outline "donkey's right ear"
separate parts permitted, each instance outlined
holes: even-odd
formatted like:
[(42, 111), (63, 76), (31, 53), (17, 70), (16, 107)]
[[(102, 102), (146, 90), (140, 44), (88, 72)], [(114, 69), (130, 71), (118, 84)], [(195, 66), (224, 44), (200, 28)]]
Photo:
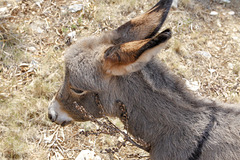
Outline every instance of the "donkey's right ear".
[(163, 24), (166, 18), (171, 7), (172, 1), (174, 0), (160, 0), (154, 7), (145, 13), (132, 19), (115, 30), (117, 34), (116, 38), (112, 40), (114, 44), (119, 44), (128, 42), (133, 41), (141, 40), (145, 39), (150, 38), (156, 35), (156, 34), (159, 30)]

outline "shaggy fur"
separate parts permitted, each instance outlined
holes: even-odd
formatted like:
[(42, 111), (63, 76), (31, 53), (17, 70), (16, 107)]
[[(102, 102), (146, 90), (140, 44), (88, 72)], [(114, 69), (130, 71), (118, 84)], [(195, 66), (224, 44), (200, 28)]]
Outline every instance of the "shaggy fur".
[[(186, 87), (183, 81), (166, 68), (158, 58), (154, 56), (159, 48), (155, 46), (151, 47), (138, 56), (136, 61), (131, 61), (126, 72), (118, 72), (117, 76), (114, 72), (106, 72), (104, 65), (106, 62), (104, 55), (109, 48), (119, 44), (126, 43), (133, 41), (140, 41), (146, 38), (150, 38), (154, 39), (155, 33), (161, 26), (171, 5), (172, 0), (161, 0), (157, 5), (144, 15), (140, 16), (118, 28), (117, 30), (104, 34), (99, 37), (90, 37), (80, 40), (66, 51), (65, 60), (66, 65), (65, 78), (63, 85), (58, 92), (49, 107), (49, 118), (56, 123), (63, 125), (68, 124), (69, 118), (61, 117), (63, 113), (67, 114), (72, 119), (76, 121), (84, 121), (88, 120), (74, 107), (73, 102), (75, 101), (96, 117), (101, 117), (100, 110), (96, 106), (94, 99), (94, 94), (98, 93), (102, 104), (108, 116), (120, 117), (121, 113), (116, 102), (119, 100), (126, 105), (129, 118), (128, 125), (129, 131), (134, 137), (139, 137), (151, 145), (150, 155), (152, 160), (216, 160), (237, 160), (240, 156), (240, 105), (235, 105), (225, 104), (210, 100), (194, 96)], [(158, 45), (162, 45), (170, 38), (171, 34), (166, 34), (170, 37), (158, 41)], [(154, 24), (147, 28), (145, 22), (149, 19), (153, 20)], [(142, 26), (134, 26), (133, 22), (137, 19)], [(147, 53), (150, 58), (144, 58)], [(140, 64), (138, 59), (142, 59)], [(129, 35), (124, 32), (128, 31)], [(157, 25), (155, 21), (159, 21)]]

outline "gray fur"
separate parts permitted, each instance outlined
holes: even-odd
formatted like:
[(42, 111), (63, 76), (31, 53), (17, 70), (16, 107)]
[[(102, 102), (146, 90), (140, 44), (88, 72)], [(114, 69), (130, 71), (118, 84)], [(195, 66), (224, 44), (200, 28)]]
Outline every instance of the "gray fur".
[[(210, 122), (212, 117), (215, 117), (212, 126), (208, 131), (209, 136), (204, 143), (198, 160), (235, 160), (240, 159), (240, 105), (235, 105), (225, 104), (199, 97), (195, 97), (193, 93), (187, 89), (183, 80), (172, 73), (157, 57), (153, 57), (139, 70), (122, 76), (107, 75), (104, 71), (102, 64), (104, 62), (103, 55), (104, 51), (111, 46), (113, 46), (112, 41), (116, 35), (116, 31), (102, 34), (100, 37), (90, 37), (80, 40), (66, 51), (65, 59), (66, 73), (64, 83), (55, 98), (59, 102), (61, 109), (67, 113), (72, 118), (77, 121), (85, 121), (83, 115), (74, 107), (73, 102), (75, 101), (86, 108), (90, 113), (97, 117), (101, 117), (99, 111), (94, 102), (93, 94), (98, 93), (107, 115), (115, 117), (120, 117), (120, 111), (116, 103), (117, 99), (121, 101), (126, 105), (129, 118), (129, 131), (133, 136), (142, 138), (146, 142), (151, 144), (151, 148), (150, 155), (152, 160), (186, 160), (190, 159)], [(75, 93), (69, 88), (74, 88), (88, 92), (81, 94)], [(50, 114), (51, 121), (57, 121), (57, 112), (55, 116)], [(51, 104), (48, 109), (51, 110)]]

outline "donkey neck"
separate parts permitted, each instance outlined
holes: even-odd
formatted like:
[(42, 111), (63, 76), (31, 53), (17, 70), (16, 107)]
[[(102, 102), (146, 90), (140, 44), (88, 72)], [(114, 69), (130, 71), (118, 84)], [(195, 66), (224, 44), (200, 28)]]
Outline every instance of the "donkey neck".
[(127, 107), (129, 118), (129, 130), (134, 136), (139, 137), (148, 142), (148, 136), (152, 140), (151, 136), (160, 136), (161, 132), (160, 131), (164, 128), (168, 128), (170, 131), (175, 130), (194, 130), (194, 125), (199, 125), (200, 121), (203, 129), (208, 123), (210, 118), (211, 112), (207, 106), (213, 105), (213, 102), (207, 102), (200, 100), (193, 96), (191, 92), (187, 90), (183, 81), (174, 75), (170, 73), (168, 69), (164, 66), (157, 62), (158, 61), (153, 60), (141, 71), (135, 73), (124, 77), (118, 77), (117, 79), (118, 83), (117, 87), (118, 92), (116, 98), (120, 99)]

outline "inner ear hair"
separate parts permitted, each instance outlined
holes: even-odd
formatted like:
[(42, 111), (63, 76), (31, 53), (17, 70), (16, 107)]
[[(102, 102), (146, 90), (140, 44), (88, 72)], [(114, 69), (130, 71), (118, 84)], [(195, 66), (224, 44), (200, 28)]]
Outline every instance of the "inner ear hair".
[(170, 29), (166, 29), (166, 30), (160, 33), (156, 36), (152, 38), (136, 41), (129, 42), (113, 46), (108, 48), (104, 53), (104, 62), (103, 67), (106, 72), (111, 74), (118, 75), (127, 74), (128, 72), (132, 72), (137, 70), (140, 67), (149, 61), (154, 55), (158, 53), (160, 49), (164, 46), (165, 42), (171, 38), (171, 33)]

